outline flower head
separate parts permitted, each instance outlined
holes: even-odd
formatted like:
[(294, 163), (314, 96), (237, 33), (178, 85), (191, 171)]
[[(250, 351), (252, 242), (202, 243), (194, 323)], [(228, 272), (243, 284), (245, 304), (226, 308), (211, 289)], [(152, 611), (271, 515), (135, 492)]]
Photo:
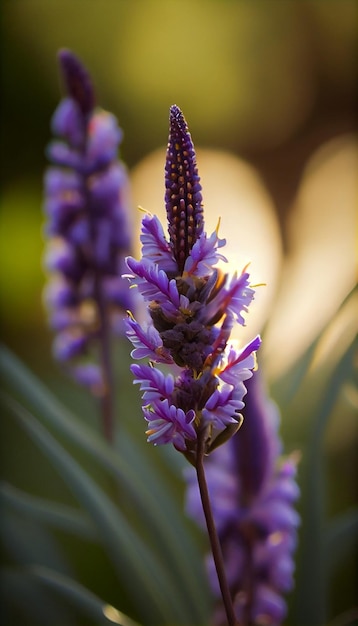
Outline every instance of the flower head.
[[(256, 372), (247, 384), (248, 391), (244, 413), (245, 419), (240, 433), (213, 452), (206, 462), (206, 474), (213, 512), (223, 553), (229, 585), (238, 621), (266, 625), (279, 625), (285, 619), (286, 605), (282, 595), (292, 588), (294, 567), (293, 554), (296, 544), (296, 536), (299, 519), (294, 507), (299, 491), (295, 479), (297, 460), (294, 456), (281, 458), (281, 443), (277, 432), (279, 417), (276, 406), (267, 398), (260, 377)], [(204, 526), (204, 521), (199, 494), (194, 472), (188, 472), (187, 511), (198, 522)], [(219, 592), (214, 565), (210, 556), (207, 560), (210, 583), (219, 598)], [(219, 609), (216, 618), (216, 624), (225, 624), (226, 620)]]
[[(243, 400), (246, 391), (243, 381), (251, 377), (255, 364), (254, 353), (260, 345), (260, 337), (255, 339), (242, 349), (236, 350), (229, 343), (231, 329), (235, 323), (244, 324), (244, 316), (254, 295), (246, 268), (239, 274), (230, 277), (215, 267), (220, 260), (227, 260), (219, 251), (225, 244), (216, 230), (209, 236), (205, 233), (201, 188), (192, 140), (182, 112), (175, 104), (170, 110), (169, 137), (165, 169), (165, 198), (168, 226), (168, 240), (157, 217), (145, 215), (141, 230), (142, 259), (127, 257), (128, 279), (136, 285), (147, 306), (150, 322), (144, 330), (132, 316), (128, 319), (128, 336), (134, 347), (132, 358), (148, 358), (152, 366), (140, 369), (135, 365), (131, 368), (143, 392), (143, 411), (145, 419), (151, 423), (148, 440), (156, 444), (171, 443), (193, 460), (198, 432), (205, 429), (207, 433), (206, 448), (208, 453), (219, 434), (223, 440), (239, 427), (241, 420), (239, 412), (244, 405)], [(170, 387), (164, 385), (161, 377), (154, 374), (155, 363), (165, 363), (173, 368)]]
[(170, 130), (165, 169), (165, 200), (168, 224), (168, 229), (172, 254), (177, 264), (179, 273), (183, 272), (186, 259), (198, 239), (203, 232), (203, 211), (200, 180), (197, 169), (195, 151), (185, 119), (179, 107), (173, 105), (170, 112)]
[(127, 177), (124, 166), (117, 160), (117, 153), (122, 134), (113, 115), (95, 107), (95, 96), (91, 80), (86, 70), (73, 53), (63, 49), (59, 54), (59, 62), (66, 94), (53, 115), (52, 129), (57, 138), (48, 146), (48, 158), (54, 165), (47, 170), (45, 177), (45, 192), (46, 234), (49, 239), (44, 265), (52, 275), (44, 296), (49, 310), (50, 325), (57, 334), (54, 344), (54, 352), (57, 359), (71, 366), (71, 372), (76, 380), (86, 385), (96, 393), (100, 393), (104, 383), (101, 369), (91, 360), (105, 323), (113, 329), (118, 328), (118, 313), (134, 306), (127, 284), (122, 278), (124, 258), (130, 249), (130, 237), (127, 215)]

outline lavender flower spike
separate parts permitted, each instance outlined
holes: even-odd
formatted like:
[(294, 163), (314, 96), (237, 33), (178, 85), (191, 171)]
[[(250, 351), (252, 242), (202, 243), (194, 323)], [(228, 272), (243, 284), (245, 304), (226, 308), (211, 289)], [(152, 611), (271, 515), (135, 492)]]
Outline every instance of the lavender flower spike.
[(179, 107), (174, 105), (171, 109), (170, 120), (170, 132), (165, 169), (166, 174), (165, 181), (166, 192), (165, 197), (170, 242), (173, 255), (178, 265), (178, 269), (182, 272), (187, 258), (193, 246), (203, 231), (203, 212), (200, 179), (197, 171), (195, 151), (187, 125)]
[[(286, 605), (282, 595), (292, 589), (294, 568), (293, 553), (297, 540), (296, 536), (299, 519), (293, 505), (299, 494), (295, 479), (297, 459), (293, 456), (281, 458), (281, 443), (277, 432), (279, 419), (276, 407), (267, 397), (259, 374), (255, 373), (247, 385), (248, 391), (244, 413), (245, 419), (240, 433), (214, 452), (205, 463), (207, 479), (214, 517), (222, 549), (231, 594), (237, 618), (241, 626), (252, 624), (260, 626), (280, 625), (286, 616)], [(194, 472), (188, 473), (187, 510), (196, 521), (203, 525), (204, 521)], [(211, 584), (215, 594), (219, 594), (213, 561), (208, 556), (207, 564)], [(227, 624), (222, 610), (218, 608), (215, 625)]]
[(47, 153), (52, 165), (45, 174), (45, 197), (44, 208), (47, 219), (46, 232), (49, 241), (45, 261), (46, 268), (50, 273), (50, 281), (45, 293), (45, 299), (49, 312), (50, 325), (56, 333), (54, 344), (54, 354), (59, 361), (67, 365), (75, 380), (85, 385), (95, 394), (101, 397), (107, 395), (109, 384), (109, 332), (119, 328), (124, 311), (133, 307), (133, 298), (130, 294), (127, 282), (122, 280), (124, 257), (130, 250), (130, 236), (127, 215), (127, 176), (124, 166), (117, 160), (117, 153), (122, 134), (113, 115), (95, 108), (95, 98), (92, 83), (88, 73), (73, 53), (67, 50), (61, 50), (58, 57), (66, 95), (55, 112), (52, 121), (52, 131), (58, 138), (49, 145)]
[[(205, 451), (209, 452), (216, 441), (215, 445), (237, 430), (241, 421), (239, 413), (244, 405), (243, 398), (246, 392), (244, 381), (252, 376), (252, 371), (255, 367), (255, 352), (261, 343), (258, 336), (243, 349), (237, 350), (229, 344), (230, 332), (235, 322), (244, 323), (244, 315), (255, 293), (249, 283), (249, 275), (244, 268), (241, 274), (230, 277), (213, 267), (224, 258), (218, 251), (225, 244), (216, 231), (209, 237), (205, 234), (201, 189), (193, 144), (182, 111), (175, 105), (170, 108), (170, 128), (165, 170), (165, 194), (169, 239), (165, 235), (159, 220), (146, 214), (142, 223), (142, 258), (138, 261), (128, 256), (127, 263), (130, 272), (127, 276), (137, 287), (147, 305), (151, 323), (143, 330), (132, 316), (128, 320), (128, 337), (134, 346), (133, 358), (149, 358), (152, 365), (162, 362), (173, 368), (173, 385), (171, 391), (164, 396), (159, 388), (150, 398), (143, 397), (143, 413), (150, 426), (148, 440), (156, 444), (171, 443), (195, 464), (196, 440), (199, 433), (205, 431)], [(133, 365), (132, 370), (144, 390), (149, 383), (153, 391), (159, 378)]]
[[(215, 267), (219, 260), (226, 260), (218, 251), (225, 243), (215, 230), (209, 238), (204, 229), (201, 189), (194, 148), (182, 111), (175, 105), (170, 108), (170, 128), (165, 170), (165, 194), (169, 239), (165, 235), (158, 218), (147, 215), (143, 220), (141, 236), (142, 258), (138, 261), (129, 256), (126, 261), (130, 272), (127, 276), (137, 287), (146, 304), (152, 326), (142, 329), (131, 315), (128, 320), (128, 337), (134, 346), (132, 358), (150, 358), (149, 365), (132, 365), (131, 369), (142, 392), (144, 418), (148, 423), (147, 440), (155, 445), (171, 444), (195, 466), (199, 488), (219, 584), (229, 626), (237, 626), (220, 547), (211, 510), (203, 463), (204, 456), (233, 435), (240, 427), (242, 420), (240, 412), (244, 405), (243, 398), (246, 392), (244, 381), (250, 378), (255, 367), (255, 353), (261, 342), (258, 336), (242, 349), (236, 349), (229, 343), (231, 330), (235, 323), (244, 324), (244, 316), (254, 296), (246, 269), (230, 278)], [(156, 368), (155, 363), (166, 363), (173, 373), (166, 374)]]

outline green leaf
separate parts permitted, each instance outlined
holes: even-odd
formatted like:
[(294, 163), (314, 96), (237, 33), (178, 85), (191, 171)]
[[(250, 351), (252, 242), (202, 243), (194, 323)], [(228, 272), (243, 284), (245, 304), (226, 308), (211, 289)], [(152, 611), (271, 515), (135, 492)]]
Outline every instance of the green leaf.
[(47, 500), (30, 495), (6, 483), (0, 484), (0, 500), (3, 507), (7, 507), (17, 513), (41, 524), (45, 524), (58, 529), (64, 530), (92, 541), (98, 539), (98, 535), (95, 527), (89, 518), (80, 511), (66, 505), (54, 503)]
[(107, 604), (100, 599), (93, 593), (77, 582), (47, 568), (41, 567), (32, 567), (27, 571), (35, 578), (51, 589), (55, 590), (63, 598), (67, 600), (75, 606), (98, 626), (102, 625), (115, 624), (122, 626), (139, 626), (139, 624), (112, 606)]
[(1, 616), (3, 624), (15, 624), (30, 623), (37, 626), (75, 626), (77, 622), (73, 618), (69, 610), (51, 592), (44, 594), (43, 588), (39, 581), (34, 576), (30, 574), (27, 568), (13, 567), (3, 566), (1, 570)]
[(326, 487), (323, 474), (323, 441), (326, 426), (342, 387), (352, 369), (355, 346), (351, 345), (334, 370), (330, 379), (327, 383), (325, 392), (322, 396), (319, 409), (312, 425), (312, 429), (302, 466), (302, 518), (304, 522), (300, 538), (300, 556), (298, 564), (296, 591), (296, 618), (298, 623), (310, 625), (322, 624), (326, 622), (326, 610), (328, 603), (325, 569), (325, 547), (323, 539), (324, 527), (325, 491)]
[(57, 569), (57, 570), (67, 574), (72, 573), (71, 567), (67, 560), (65, 555), (54, 536), (46, 529), (40, 525), (18, 515), (3, 506), (1, 513), (0, 535), (5, 554), (18, 564), (25, 565), (36, 563)]
[(126, 435), (126, 440), (119, 453), (107, 444), (100, 436), (93, 432), (81, 422), (6, 348), (2, 346), (0, 350), (0, 372), (4, 381), (16, 394), (21, 396), (40, 417), (43, 422), (90, 454), (94, 461), (109, 471), (119, 482), (122, 496), (133, 504), (138, 518), (144, 520), (148, 531), (154, 537), (160, 538), (160, 549), (165, 555), (167, 565), (168, 575), (177, 579), (177, 597), (182, 599), (182, 615), (186, 611), (187, 623), (207, 623), (210, 598), (199, 550), (182, 523), (183, 513), (175, 503), (159, 472), (155, 470), (146, 456), (141, 454), (128, 435), (121, 434), (122, 440)]
[(350, 553), (354, 550), (358, 543), (358, 508), (354, 507), (337, 516), (329, 522), (323, 537), (324, 546), (325, 564), (324, 569), (326, 578), (329, 579), (342, 560)]
[(170, 574), (164, 571), (160, 563), (132, 530), (129, 524), (120, 512), (102, 491), (78, 464), (29, 412), (10, 398), (4, 398), (7, 404), (20, 423), (48, 457), (53, 465), (58, 471), (74, 495), (90, 515), (98, 529), (101, 540), (115, 566), (119, 580), (134, 603), (145, 622), (155, 625), (172, 620), (180, 621), (183, 617), (182, 606), (175, 587), (172, 583)]

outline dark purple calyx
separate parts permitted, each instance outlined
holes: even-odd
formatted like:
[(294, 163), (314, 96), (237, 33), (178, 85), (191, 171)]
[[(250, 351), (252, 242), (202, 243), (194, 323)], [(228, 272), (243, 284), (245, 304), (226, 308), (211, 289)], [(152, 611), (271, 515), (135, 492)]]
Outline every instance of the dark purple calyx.
[(95, 105), (95, 99), (93, 87), (90, 77), (85, 68), (74, 54), (70, 51), (66, 49), (63, 49), (59, 52), (58, 57), (66, 91), (69, 97), (75, 100), (84, 116), (88, 116), (92, 111)]
[(169, 235), (174, 257), (178, 266), (179, 274), (183, 273), (185, 262), (188, 257), (193, 246), (203, 231), (203, 211), (200, 178), (198, 174), (195, 151), (185, 119), (179, 107), (173, 105), (170, 110), (170, 128), (165, 169), (165, 184), (166, 188), (165, 197)]
[(272, 419), (273, 408), (265, 393), (264, 384), (260, 377), (259, 372), (255, 372), (252, 378), (246, 381), (247, 394), (243, 411), (244, 421), (240, 434), (235, 440), (235, 446), (236, 450), (235, 459), (241, 482), (242, 497), (245, 505), (258, 495), (273, 471), (274, 459), (280, 452), (276, 447), (276, 438), (272, 433), (273, 428)]

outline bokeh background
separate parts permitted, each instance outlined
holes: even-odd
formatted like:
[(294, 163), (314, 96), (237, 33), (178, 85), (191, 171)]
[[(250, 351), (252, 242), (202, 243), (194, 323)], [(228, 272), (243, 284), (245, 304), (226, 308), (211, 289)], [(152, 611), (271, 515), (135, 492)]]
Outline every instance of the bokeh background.
[[(302, 492), (310, 466), (304, 462), (316, 416), (330, 387), (335, 384), (335, 371), (355, 338), (357, 311), (356, 281), (358, 8), (356, 0), (215, 0), (3, 0), (1, 7), (1, 100), (2, 188), (0, 226), (1, 339), (64, 399), (84, 414), (84, 418), (96, 427), (89, 399), (71, 384), (51, 360), (51, 335), (47, 328), (41, 296), (45, 278), (41, 263), (43, 248), (42, 177), (46, 166), (45, 147), (50, 138), (49, 122), (62, 93), (56, 61), (58, 48), (71, 48), (92, 72), (99, 104), (114, 113), (125, 133), (121, 153), (132, 177), (133, 224), (139, 224), (138, 204), (153, 212), (162, 213), (164, 148), (166, 143), (169, 105), (177, 103), (186, 115), (198, 153), (208, 223), (213, 229), (221, 216), (220, 234), (227, 238), (233, 265), (250, 261), (255, 282), (266, 283), (259, 295), (248, 333), (264, 331), (262, 367), (283, 415), (282, 433), (287, 451), (301, 449), (302, 455)], [(357, 395), (348, 366), (317, 449), (325, 481), (324, 520), (353, 508), (356, 501)], [(68, 501), (68, 492), (18, 427), (5, 423), (2, 430), (3, 472), (6, 480), (27, 491)], [(352, 541), (343, 549), (323, 603), (324, 619), (333, 624), (351, 623), (357, 581)], [(111, 576), (105, 584), (100, 558), (98, 568), (88, 567), (88, 557), (80, 549), (77, 568), (90, 586), (115, 594)], [(294, 602), (289, 624), (321, 624), (310, 610), (309, 591)], [(302, 533), (312, 532), (304, 519)], [(302, 558), (309, 562), (308, 542)], [(178, 500), (183, 496), (178, 481)]]

